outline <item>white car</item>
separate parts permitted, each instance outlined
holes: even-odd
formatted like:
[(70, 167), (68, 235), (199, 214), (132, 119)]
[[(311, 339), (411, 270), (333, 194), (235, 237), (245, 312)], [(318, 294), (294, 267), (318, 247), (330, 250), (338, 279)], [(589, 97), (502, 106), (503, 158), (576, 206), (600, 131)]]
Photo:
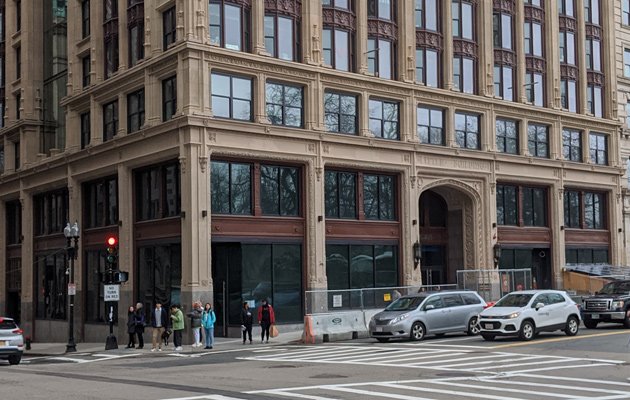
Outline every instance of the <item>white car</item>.
[(24, 349), (23, 331), (18, 326), (12, 318), (0, 317), (0, 359), (7, 359), (12, 366), (20, 363)]
[(481, 336), (488, 341), (494, 340), (496, 336), (517, 336), (521, 339), (527, 341), (532, 339), (540, 332), (563, 331), (569, 336), (575, 336), (578, 332), (581, 318), (578, 305), (563, 291), (547, 290), (531, 290), (514, 292), (507, 294), (491, 307), (484, 310), (478, 317)]

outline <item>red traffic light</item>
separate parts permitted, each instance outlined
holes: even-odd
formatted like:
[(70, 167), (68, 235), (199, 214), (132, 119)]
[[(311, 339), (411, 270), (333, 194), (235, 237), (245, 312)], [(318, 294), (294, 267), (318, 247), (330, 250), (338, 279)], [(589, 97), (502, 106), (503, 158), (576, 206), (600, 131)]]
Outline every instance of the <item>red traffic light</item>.
[(107, 245), (110, 246), (115, 246), (117, 243), (117, 238), (113, 236), (111, 236), (107, 238)]

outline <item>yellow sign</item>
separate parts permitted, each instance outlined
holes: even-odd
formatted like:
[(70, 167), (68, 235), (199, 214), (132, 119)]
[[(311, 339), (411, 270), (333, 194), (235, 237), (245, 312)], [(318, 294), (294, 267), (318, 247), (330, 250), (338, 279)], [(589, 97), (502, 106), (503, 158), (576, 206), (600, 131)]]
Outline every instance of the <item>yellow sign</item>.
[(391, 294), (389, 293), (384, 293), (383, 297), (385, 302), (391, 301)]

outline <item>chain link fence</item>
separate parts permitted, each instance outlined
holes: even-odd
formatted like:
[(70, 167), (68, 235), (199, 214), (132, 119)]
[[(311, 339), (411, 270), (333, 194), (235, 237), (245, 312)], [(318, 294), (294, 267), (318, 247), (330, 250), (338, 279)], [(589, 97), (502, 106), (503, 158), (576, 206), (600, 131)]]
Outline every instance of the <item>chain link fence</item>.
[(457, 270), (457, 288), (461, 290), (469, 290), (476, 291), (483, 298), (487, 301), (496, 301), (504, 295), (513, 291), (528, 290), (532, 289), (532, 276), (531, 269), (510, 269), (488, 270), (483, 269), (481, 270)]

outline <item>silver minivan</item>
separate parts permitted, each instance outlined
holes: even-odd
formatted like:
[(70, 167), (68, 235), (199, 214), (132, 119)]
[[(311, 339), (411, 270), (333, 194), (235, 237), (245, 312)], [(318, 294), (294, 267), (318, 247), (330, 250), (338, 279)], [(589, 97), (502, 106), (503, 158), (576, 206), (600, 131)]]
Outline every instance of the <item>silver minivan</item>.
[(478, 315), (486, 306), (486, 302), (475, 291), (449, 291), (447, 292), (427, 292), (404, 296), (391, 303), (385, 310), (374, 315), (370, 321), (369, 326), (370, 336), (381, 342), (386, 342), (392, 338), (409, 338), (413, 340), (421, 340), (427, 335), (431, 334), (440, 335), (451, 332), (465, 332), (469, 335), (475, 335), (479, 334)]

